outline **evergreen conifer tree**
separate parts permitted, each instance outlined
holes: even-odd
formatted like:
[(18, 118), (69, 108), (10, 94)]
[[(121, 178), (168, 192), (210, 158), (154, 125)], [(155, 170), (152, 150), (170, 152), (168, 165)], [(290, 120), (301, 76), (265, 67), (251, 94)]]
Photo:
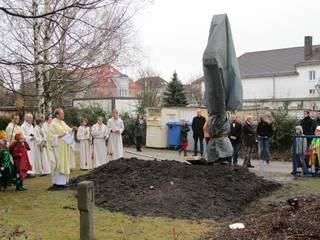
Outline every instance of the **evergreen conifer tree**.
[(184, 107), (188, 104), (187, 101), (184, 90), (184, 87), (180, 80), (179, 80), (176, 72), (174, 72), (171, 80), (168, 84), (165, 92), (164, 93), (164, 97), (163, 102), (164, 100), (164, 106), (169, 107), (177, 106), (180, 107)]

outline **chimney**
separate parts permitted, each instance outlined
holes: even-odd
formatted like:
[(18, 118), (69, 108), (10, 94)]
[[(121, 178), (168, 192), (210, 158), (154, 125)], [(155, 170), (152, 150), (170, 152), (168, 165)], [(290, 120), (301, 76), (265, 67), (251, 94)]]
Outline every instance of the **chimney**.
[(304, 59), (307, 60), (311, 57), (313, 51), (312, 40), (312, 36), (305, 36), (304, 43)]

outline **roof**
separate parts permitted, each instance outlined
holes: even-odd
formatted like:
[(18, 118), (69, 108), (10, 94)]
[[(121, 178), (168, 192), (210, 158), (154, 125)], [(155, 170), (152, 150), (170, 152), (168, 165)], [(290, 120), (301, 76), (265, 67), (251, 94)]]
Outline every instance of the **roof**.
[(136, 82), (137, 83), (141, 85), (145, 85), (143, 84), (147, 81), (152, 83), (154, 87), (162, 87), (168, 84), (169, 83), (160, 77), (158, 76), (149, 76), (151, 77), (146, 77), (138, 79)]
[(129, 79), (129, 89), (136, 90), (137, 90), (141, 89), (141, 84), (140, 84), (137, 82), (135, 82), (131, 79)]
[(320, 64), (320, 49), (318, 44), (317, 46), (313, 46), (313, 55), (306, 61), (304, 58), (304, 47), (297, 47), (280, 49), (263, 51), (252, 52), (246, 53), (239, 57), (238, 60), (241, 74), (241, 78), (267, 77), (274, 76), (278, 76), (297, 75), (296, 66), (303, 65)]

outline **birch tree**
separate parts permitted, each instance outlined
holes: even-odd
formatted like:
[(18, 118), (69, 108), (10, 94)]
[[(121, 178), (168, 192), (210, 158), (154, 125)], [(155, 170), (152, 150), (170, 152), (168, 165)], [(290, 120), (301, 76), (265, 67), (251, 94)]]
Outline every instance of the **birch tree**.
[[(133, 18), (148, 2), (140, 0), (131, 1), (127, 0), (36, 0), (18, 1), (0, 0), (0, 11), (6, 13), (1, 16), (2, 23), (0, 29), (4, 33), (0, 40), (0, 44), (3, 50), (0, 54), (0, 84), (11, 91), (22, 95), (36, 98), (38, 111), (41, 115), (52, 111), (53, 100), (72, 91), (80, 91), (90, 87), (90, 77), (87, 70), (95, 65), (104, 64), (125, 65), (131, 57), (130, 53), (135, 53), (136, 48), (134, 38)], [(22, 79), (21, 74), (21, 66), (24, 70), (24, 81), (34, 85), (36, 90), (32, 93), (24, 94), (18, 91)]]

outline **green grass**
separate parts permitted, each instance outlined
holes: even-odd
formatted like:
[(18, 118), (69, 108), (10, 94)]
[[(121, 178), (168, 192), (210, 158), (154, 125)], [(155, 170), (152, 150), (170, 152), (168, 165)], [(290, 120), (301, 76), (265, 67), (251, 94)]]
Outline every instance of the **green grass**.
[[(77, 202), (74, 196), (75, 192), (70, 190), (66, 191), (45, 191), (50, 185), (51, 178), (48, 176), (25, 180), (28, 191), (22, 192), (16, 192), (12, 186), (7, 192), (0, 192), (0, 236), (5, 232), (13, 231), (19, 226), (20, 231), (25, 231), (29, 239), (79, 239), (79, 213), (77, 209)], [(177, 240), (188, 240), (195, 239), (201, 235), (216, 223), (212, 220), (204, 221), (177, 220), (161, 217), (135, 217), (120, 213), (113, 213), (104, 209), (94, 208), (94, 239), (145, 240), (168, 240), (174, 240), (174, 231)], [(72, 173), (73, 176), (81, 174), (77, 171)]]
[(302, 178), (296, 177), (293, 181), (288, 184), (286, 184), (278, 190), (274, 192), (270, 195), (250, 204), (251, 205), (247, 208), (247, 212), (253, 212), (271, 203), (275, 203), (280, 201), (281, 200), (285, 200), (292, 197), (305, 196), (307, 196), (311, 194), (316, 195), (320, 195), (320, 178), (318, 177), (306, 177)]
[[(25, 183), (29, 191), (21, 192), (16, 192), (12, 186), (7, 192), (0, 192), (0, 240), (2, 234), (14, 231), (19, 225), (19, 230), (25, 232), (29, 239), (33, 239), (42, 240), (47, 239), (52, 240), (79, 239), (79, 213), (77, 209), (77, 202), (74, 191), (58, 191), (52, 192), (46, 190), (50, 186), (51, 176), (28, 179)], [(210, 220), (202, 220), (196, 221), (171, 219), (163, 217), (135, 217), (120, 213), (113, 213), (109, 211), (95, 207), (94, 210), (94, 239), (99, 240), (186, 240), (197, 239), (206, 232), (218, 228), (220, 223)], [(251, 213), (260, 208), (270, 203), (279, 201), (280, 199), (313, 193), (320, 194), (320, 178), (311, 178), (298, 178), (289, 184), (276, 191), (271, 195), (251, 204), (247, 210)], [(85, 172), (75, 171), (71, 175), (76, 176)], [(23, 235), (22, 237), (13, 239), (25, 239)]]

